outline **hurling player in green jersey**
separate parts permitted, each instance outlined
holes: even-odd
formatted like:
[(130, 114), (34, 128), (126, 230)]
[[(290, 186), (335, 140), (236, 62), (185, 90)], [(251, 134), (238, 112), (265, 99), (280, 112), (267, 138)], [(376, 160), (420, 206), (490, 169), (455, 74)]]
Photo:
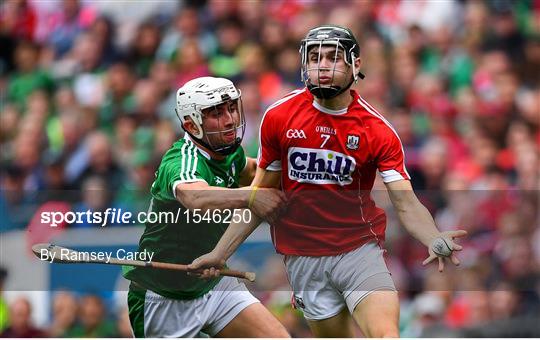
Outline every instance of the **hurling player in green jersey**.
[[(163, 219), (153, 223), (148, 223), (139, 243), (139, 250), (154, 253), (153, 260), (174, 263), (188, 263), (213, 249), (229, 224), (222, 220), (235, 213), (245, 219), (249, 216), (240, 214), (249, 205), (254, 213), (264, 219), (271, 221), (277, 217), (285, 202), (283, 192), (273, 189), (259, 189), (255, 198), (251, 196), (251, 188), (241, 189), (239, 185), (251, 183), (256, 169), (255, 160), (247, 158), (240, 144), (245, 130), (245, 123), (240, 94), (232, 82), (223, 78), (204, 77), (190, 80), (176, 92), (176, 111), (186, 133), (184, 138), (176, 142), (164, 155), (151, 188), (152, 199), (149, 210), (162, 217), (171, 212), (175, 220)], [(251, 295), (243, 283), (233, 277), (215, 277), (207, 281), (183, 272), (144, 268), (124, 267), (124, 276), (132, 281), (128, 295), (129, 315), (134, 334), (138, 337), (194, 337), (202, 333), (212, 336), (227, 337), (288, 337), (287, 331), (256, 298)], [(197, 218), (196, 214), (204, 215), (210, 210), (212, 218)], [(216, 210), (221, 218), (216, 219)], [(205, 271), (217, 272), (212, 268)]]

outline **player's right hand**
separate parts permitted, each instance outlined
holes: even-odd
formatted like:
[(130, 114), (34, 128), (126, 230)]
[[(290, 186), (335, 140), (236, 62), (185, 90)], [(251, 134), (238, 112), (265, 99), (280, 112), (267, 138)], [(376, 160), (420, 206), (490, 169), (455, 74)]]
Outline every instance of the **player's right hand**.
[(258, 188), (252, 205), (251, 209), (256, 215), (272, 224), (277, 221), (280, 215), (285, 211), (286, 205), (286, 197), (284, 193), (280, 190), (272, 188)]
[(195, 259), (192, 263), (188, 265), (189, 275), (196, 276), (203, 279), (208, 279), (218, 277), (220, 274), (220, 269), (224, 267), (225, 263), (223, 257), (212, 251), (212, 252), (203, 255)]

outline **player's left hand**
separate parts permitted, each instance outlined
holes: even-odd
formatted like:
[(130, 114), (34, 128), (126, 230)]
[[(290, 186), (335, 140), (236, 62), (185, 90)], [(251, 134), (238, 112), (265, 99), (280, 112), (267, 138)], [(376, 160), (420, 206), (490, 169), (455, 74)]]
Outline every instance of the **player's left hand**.
[[(440, 233), (437, 237), (433, 238), (428, 249), (429, 257), (422, 262), (424, 266), (432, 262), (433, 260), (438, 259), (438, 268), (439, 272), (443, 272), (446, 258), (450, 258), (451, 262), (457, 266), (461, 263), (454, 253), (456, 251), (460, 251), (464, 248), (462, 246), (454, 242), (454, 239), (464, 237), (468, 234), (465, 230), (456, 230), (454, 231), (448, 231)], [(446, 249), (441, 252), (435, 253), (434, 249), (434, 242), (439, 241), (441, 237), (444, 241), (444, 245)]]
[(209, 279), (217, 277), (220, 275), (220, 269), (224, 268), (225, 262), (224, 258), (213, 251), (203, 255), (195, 259), (192, 263), (187, 266), (189, 270), (188, 274), (192, 276), (196, 276), (202, 279)]

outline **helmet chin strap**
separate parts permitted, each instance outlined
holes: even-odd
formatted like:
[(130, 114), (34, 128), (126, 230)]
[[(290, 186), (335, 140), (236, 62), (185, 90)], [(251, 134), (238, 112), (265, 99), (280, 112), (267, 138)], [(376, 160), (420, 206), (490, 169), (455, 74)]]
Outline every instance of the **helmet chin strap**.
[(314, 85), (310, 83), (307, 86), (308, 90), (316, 97), (320, 99), (331, 99), (339, 95), (349, 89), (352, 85), (355, 80), (356, 79), (352, 79), (345, 87), (335, 86), (323, 87)]
[(215, 149), (211, 147), (208, 143), (203, 143), (204, 146), (217, 153), (223, 156), (226, 156), (231, 154), (237, 150), (240, 145), (242, 140), (240, 137), (236, 137), (234, 143), (233, 143), (229, 145), (225, 145), (221, 147)]
[(231, 154), (236, 151), (239, 146), (240, 146), (241, 142), (242, 139), (240, 137), (236, 137), (235, 141), (233, 144), (224, 146), (216, 149), (208, 143), (206, 142), (202, 139), (196, 137), (182, 126), (184, 130), (190, 137), (192, 139), (209, 150), (223, 156), (226, 156)]

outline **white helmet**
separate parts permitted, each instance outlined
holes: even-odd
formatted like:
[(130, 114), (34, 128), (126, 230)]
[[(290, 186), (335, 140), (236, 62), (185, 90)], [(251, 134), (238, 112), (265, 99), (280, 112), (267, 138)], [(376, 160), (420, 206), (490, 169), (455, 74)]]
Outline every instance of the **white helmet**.
[[(241, 103), (241, 93), (230, 80), (224, 78), (206, 77), (201, 77), (190, 80), (177, 90), (176, 97), (176, 113), (183, 126), (189, 116), (199, 131), (196, 135), (186, 131), (189, 135), (208, 148), (221, 154), (228, 154), (233, 152), (241, 144), (245, 129), (245, 120)], [(221, 105), (228, 102), (239, 100), (238, 108), (239, 114), (239, 118), (234, 127), (230, 129), (205, 133), (203, 122), (203, 110)], [(235, 142), (231, 145), (212, 145), (208, 138), (208, 134), (218, 134), (233, 130), (241, 129), (241, 134), (237, 134)]]

